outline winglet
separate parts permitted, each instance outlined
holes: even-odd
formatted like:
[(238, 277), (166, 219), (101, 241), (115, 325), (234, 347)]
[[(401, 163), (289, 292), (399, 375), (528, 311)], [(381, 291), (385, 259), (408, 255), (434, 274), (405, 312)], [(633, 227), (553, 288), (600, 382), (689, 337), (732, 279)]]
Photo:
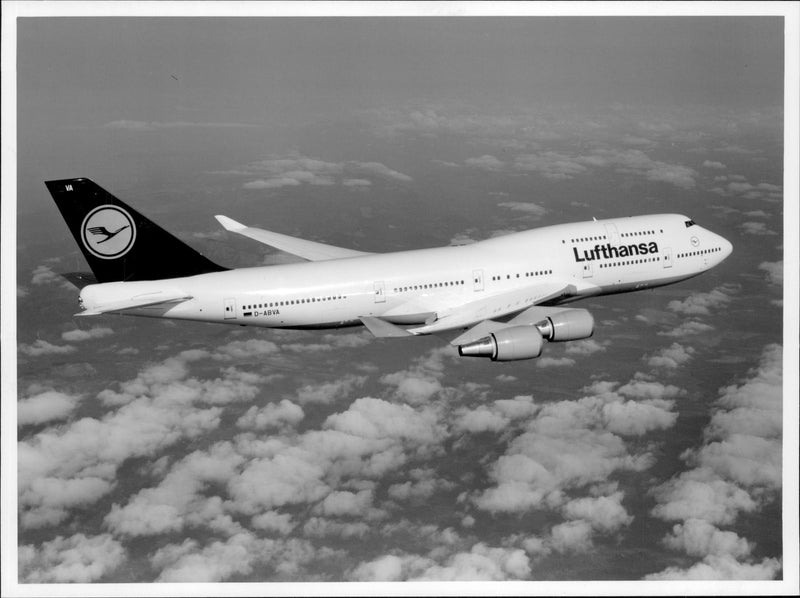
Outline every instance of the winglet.
[(310, 261), (317, 261), (346, 258), (370, 255), (367, 253), (333, 246), (289, 236), (245, 225), (223, 215), (215, 215), (216, 220), (227, 230), (255, 240), (262, 243)]
[(216, 215), (215, 218), (227, 231), (238, 232), (248, 227), (226, 216), (222, 215)]

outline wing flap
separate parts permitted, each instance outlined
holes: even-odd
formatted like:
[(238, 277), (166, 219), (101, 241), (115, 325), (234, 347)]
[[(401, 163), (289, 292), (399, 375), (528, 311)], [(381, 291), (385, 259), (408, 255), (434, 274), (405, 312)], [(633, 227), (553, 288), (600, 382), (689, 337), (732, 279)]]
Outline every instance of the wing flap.
[(239, 234), (309, 261), (321, 261), (371, 255), (368, 253), (306, 240), (253, 227), (249, 227), (223, 215), (214, 216), (226, 230)]
[(413, 336), (411, 333), (396, 325), (376, 317), (367, 316), (363, 316), (359, 319), (376, 338), (391, 338)]
[(459, 307), (439, 317), (436, 321), (428, 325), (410, 330), (413, 334), (431, 334), (453, 329), (470, 327), (485, 320), (493, 320), (521, 312), (532, 306), (560, 297), (572, 295), (577, 291), (573, 285), (557, 282), (553, 282), (525, 288), (484, 298)]

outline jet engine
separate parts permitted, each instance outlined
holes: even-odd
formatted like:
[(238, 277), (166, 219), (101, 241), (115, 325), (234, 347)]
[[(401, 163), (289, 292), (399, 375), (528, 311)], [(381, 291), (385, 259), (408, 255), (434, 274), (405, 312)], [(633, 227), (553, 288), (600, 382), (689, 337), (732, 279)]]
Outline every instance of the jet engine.
[(492, 361), (511, 361), (538, 358), (541, 353), (544, 340), (559, 342), (588, 338), (593, 334), (594, 320), (590, 312), (583, 309), (567, 309), (553, 312), (534, 324), (511, 326), (494, 331), (486, 337), (457, 347), (460, 356), (490, 357)]
[(492, 361), (510, 361), (537, 358), (541, 353), (544, 338), (536, 326), (519, 326), (501, 329), (489, 334), (489, 336), (458, 347), (460, 356), (490, 357)]
[(560, 342), (587, 338), (593, 336), (594, 320), (590, 312), (584, 309), (567, 309), (551, 314), (535, 324), (545, 339), (551, 342)]

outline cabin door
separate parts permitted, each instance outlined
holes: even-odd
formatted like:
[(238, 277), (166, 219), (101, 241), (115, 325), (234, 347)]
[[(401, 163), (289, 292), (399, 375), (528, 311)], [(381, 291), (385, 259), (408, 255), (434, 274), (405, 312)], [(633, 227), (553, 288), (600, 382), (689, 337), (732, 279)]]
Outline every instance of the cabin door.
[(671, 248), (665, 248), (663, 251), (663, 268), (671, 268), (673, 264), (672, 257)]
[(374, 303), (383, 303), (386, 301), (385, 292), (385, 284), (382, 280), (374, 283)]
[(483, 270), (474, 270), (473, 275), (474, 291), (478, 292), (484, 290), (484, 285)]
[(236, 302), (235, 298), (228, 298), (224, 300), (224, 320), (236, 319)]

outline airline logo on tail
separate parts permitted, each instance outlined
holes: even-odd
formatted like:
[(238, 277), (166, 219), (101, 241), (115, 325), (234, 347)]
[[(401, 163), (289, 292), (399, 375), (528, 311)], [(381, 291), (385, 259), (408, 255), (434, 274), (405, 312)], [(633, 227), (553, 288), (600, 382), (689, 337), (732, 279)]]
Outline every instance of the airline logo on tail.
[(101, 259), (118, 259), (128, 253), (133, 246), (136, 236), (136, 228), (133, 219), (127, 211), (120, 207), (112, 205), (104, 205), (96, 208), (89, 213), (84, 220), (81, 229), (82, 242), (89, 252)]

